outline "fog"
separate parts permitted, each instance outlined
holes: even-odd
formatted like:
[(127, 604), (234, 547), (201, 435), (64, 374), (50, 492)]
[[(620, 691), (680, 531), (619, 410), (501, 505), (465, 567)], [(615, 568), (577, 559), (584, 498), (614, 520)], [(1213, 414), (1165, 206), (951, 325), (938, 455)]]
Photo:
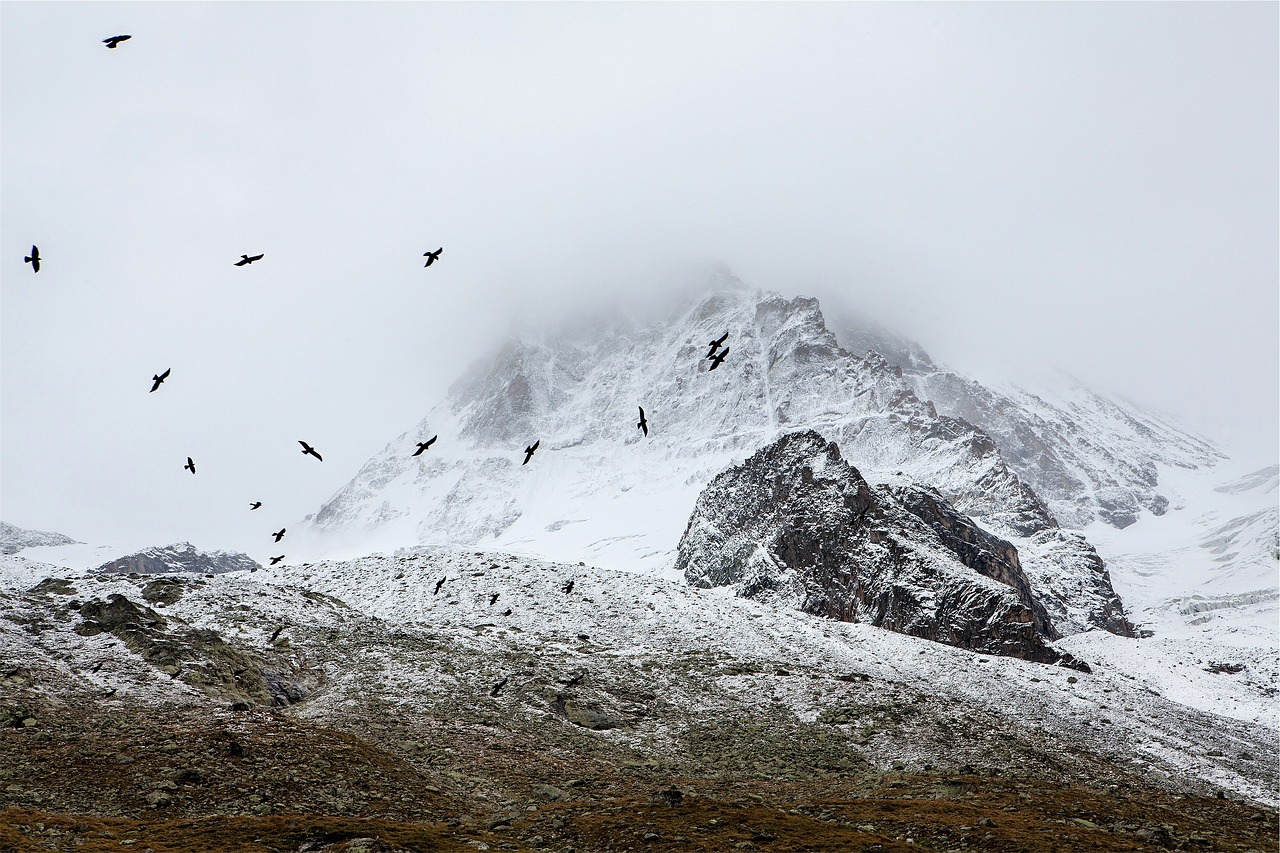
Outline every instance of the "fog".
[[(465, 367), (519, 326), (683, 286), (709, 263), (722, 263), (750, 285), (837, 300), (919, 342), (939, 361), (979, 376), (1015, 378), (1052, 368), (1171, 415), (1261, 465), (1275, 460), (1278, 413), (1278, 7), (1274, 4), (976, 4), (32, 3), (0, 4), (0, 518), (93, 541), (191, 542), (264, 554), (265, 533), (316, 509), (375, 452), (422, 417)], [(45, 259), (38, 276), (21, 259), (35, 242)], [(318, 447), (323, 464), (300, 455), (298, 438)], [(172, 378), (152, 395), (149, 377), (169, 367)], [(247, 514), (249, 500), (266, 502), (270, 519)], [(100, 40), (121, 32), (134, 37), (109, 51)], [(441, 260), (424, 270), (421, 253), (441, 247)], [(262, 262), (236, 269), (238, 256), (262, 252)], [(200, 470), (194, 479), (180, 467), (190, 454)]]

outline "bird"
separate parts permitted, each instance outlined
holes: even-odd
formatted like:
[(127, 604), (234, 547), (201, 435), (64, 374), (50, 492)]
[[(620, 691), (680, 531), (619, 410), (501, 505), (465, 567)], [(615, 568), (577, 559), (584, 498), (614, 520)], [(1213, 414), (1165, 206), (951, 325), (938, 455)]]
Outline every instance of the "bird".
[(115, 695), (119, 688), (112, 688), (103, 694), (102, 693), (102, 698), (109, 698), (114, 695)]
[(411, 455), (414, 457), (419, 456), (433, 444), (438, 439), (438, 434), (425, 442), (416, 443), (418, 450)]
[(274, 535), (274, 541), (278, 543), (284, 536), (287, 528), (282, 528), (281, 530), (270, 535)]
[(299, 440), (298, 442), (303, 448), (302, 453), (305, 455), (311, 455), (323, 462), (322, 456), (312, 447), (306, 441)]
[(234, 263), (235, 266), (241, 266), (248, 265), (263, 258), (265, 254), (260, 254), (253, 256), (249, 256), (245, 254), (241, 254), (241, 260)]
[(277, 564), (285, 558), (285, 555), (281, 555), (274, 557), (270, 558), (270, 565), (273, 566)]
[(493, 686), (490, 691), (490, 697), (496, 697), (501, 689), (509, 682), (509, 675)]
[(639, 409), (640, 420), (637, 424), (637, 428), (640, 428), (645, 436), (647, 437), (648, 431), (647, 419), (646, 419), (643, 407), (638, 407)]
[(162, 374), (153, 375), (153, 385), (149, 393), (152, 393), (160, 387), (169, 376), (171, 372), (171, 368), (165, 370)]
[(188, 455), (186, 465), (183, 465), (184, 469), (190, 470), (193, 475), (196, 473), (196, 469), (195, 464), (192, 458)]
[(507, 609), (503, 614), (503, 616), (509, 616), (513, 613), (512, 609)]
[(432, 595), (437, 595), (445, 583), (448, 577), (442, 577), (436, 584)]
[(96, 673), (101, 670), (106, 661), (100, 661), (92, 668), (91, 672)]
[(423, 255), (428, 259), (424, 265), (424, 268), (432, 265), (432, 263), (436, 261), (442, 253), (442, 247), (433, 252), (427, 252)]
[(30, 256), (24, 256), (24, 262), (32, 264), (34, 274), (40, 271), (40, 257), (38, 247), (33, 244)]
[(570, 687), (575, 686), (582, 681), (585, 676), (586, 672), (584, 671), (569, 679), (561, 682), (564, 686)]
[(721, 365), (727, 356), (730, 348), (726, 348), (721, 351), (711, 358), (711, 365), (709, 370), (714, 370)]
[(261, 501), (257, 501), (250, 504), (250, 511), (255, 510), (259, 508), (263, 505)]
[(575, 583), (574, 579), (570, 579), (568, 582), (563, 585), (562, 590), (565, 594), (572, 593)]
[(716, 352), (723, 344), (727, 339), (729, 333), (727, 332), (717, 340), (709, 341), (709, 351), (706, 357), (709, 359), (713, 357)]
[(283, 630), (284, 626), (280, 626), (275, 630), (271, 636), (268, 641), (269, 644), (274, 643), (276, 639)]
[(113, 36), (102, 40), (108, 49), (115, 49), (119, 43), (130, 39), (132, 35), (125, 34), (121, 35)]
[(490, 596), (489, 605), (491, 606), (496, 603), (499, 597), (499, 593), (491, 593)]
[(540, 443), (540, 438), (532, 445), (525, 448), (525, 458), (521, 465), (527, 464), (535, 452), (538, 448)]

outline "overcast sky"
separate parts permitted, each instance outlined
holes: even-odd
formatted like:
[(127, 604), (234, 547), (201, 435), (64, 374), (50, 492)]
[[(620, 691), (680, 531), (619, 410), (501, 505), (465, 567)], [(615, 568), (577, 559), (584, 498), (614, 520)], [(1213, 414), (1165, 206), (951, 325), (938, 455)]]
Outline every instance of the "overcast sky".
[[(1165, 412), (1262, 464), (1276, 460), (1278, 357), (1277, 3), (1065, 4), (22, 3), (0, 3), (0, 519), (96, 542), (151, 541), (241, 548), (264, 559), (263, 533), (315, 510), (385, 443), (421, 418), (469, 362), (501, 339), (519, 316), (554, 317), (582, 303), (654, 287), (709, 259), (723, 263), (750, 284), (792, 295), (826, 292), (900, 330), (952, 367), (995, 378), (1051, 366)], [(35, 242), (45, 259), (38, 276), (21, 259)], [(325, 463), (302, 457), (297, 438), (318, 446)], [(440, 263), (423, 270), (421, 252), (444, 246)], [(150, 376), (169, 367), (171, 381), (150, 395)], [(240, 254), (263, 252), (262, 263), (235, 269)], [(134, 38), (109, 51), (100, 40), (124, 32)], [(187, 454), (197, 458), (197, 478), (181, 470)]]

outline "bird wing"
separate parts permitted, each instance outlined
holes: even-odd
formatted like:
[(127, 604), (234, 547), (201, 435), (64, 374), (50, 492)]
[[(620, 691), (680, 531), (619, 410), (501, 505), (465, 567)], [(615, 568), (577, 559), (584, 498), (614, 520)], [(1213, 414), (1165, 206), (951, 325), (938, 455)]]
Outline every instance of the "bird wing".
[(532, 449), (536, 451), (539, 448), (540, 444), (540, 439), (535, 441), (534, 445), (532, 445)]
[(168, 378), (171, 372), (171, 368), (170, 368), (160, 374), (159, 379), (162, 381)]
[(313, 449), (304, 441), (298, 439), (298, 443), (302, 446), (304, 454), (305, 453), (309, 452)]
[(261, 259), (264, 257), (264, 253), (252, 256), (247, 260), (251, 261), (256, 261)]
[(40, 269), (40, 260), (38, 256), (32, 259), (33, 272), (38, 272)]
[(426, 446), (429, 447), (434, 444), (438, 437), (437, 434), (430, 439), (426, 442)]

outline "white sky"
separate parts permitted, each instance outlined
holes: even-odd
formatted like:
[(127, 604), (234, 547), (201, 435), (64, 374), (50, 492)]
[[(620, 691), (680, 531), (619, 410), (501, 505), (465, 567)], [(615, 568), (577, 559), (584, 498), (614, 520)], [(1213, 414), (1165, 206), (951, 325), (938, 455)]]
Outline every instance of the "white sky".
[[(920, 342), (939, 360), (990, 378), (1052, 366), (1161, 410), (1262, 463), (1277, 457), (1278, 313), (1278, 5), (1273, 3), (1008, 4), (3, 3), (0, 10), (0, 518), (93, 541), (176, 541), (278, 554), (266, 534), (316, 509), (371, 455), (426, 413), (460, 371), (525, 316), (551, 317), (657, 286), (698, 260), (720, 260), (748, 283), (790, 294), (834, 293)], [(46, 260), (36, 277), (21, 260), (34, 241)], [(168, 367), (173, 378), (151, 396), (149, 376)], [(243, 252), (267, 254), (252, 268), (230, 266)], [(423, 270), (421, 252), (444, 246), (440, 263)], [(316, 445), (325, 463), (302, 457), (297, 438)], [(121, 32), (134, 37), (110, 51), (99, 40)], [(197, 458), (196, 478), (181, 470), (187, 454)]]

